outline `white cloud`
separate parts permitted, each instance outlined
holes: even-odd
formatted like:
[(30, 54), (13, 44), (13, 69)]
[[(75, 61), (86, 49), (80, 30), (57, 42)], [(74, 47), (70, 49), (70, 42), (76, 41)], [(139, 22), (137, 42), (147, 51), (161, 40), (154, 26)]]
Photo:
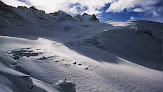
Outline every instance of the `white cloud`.
[(130, 19), (130, 20), (134, 20), (135, 18), (131, 16)]
[(79, 13), (77, 7), (78, 6), (73, 6), (75, 7), (70, 8), (70, 12), (74, 14), (78, 14)]
[(133, 8), (137, 6), (145, 7), (149, 6), (153, 4), (156, 4), (157, 2), (157, 0), (147, 0), (149, 1), (143, 0), (116, 0), (112, 3), (111, 4), (110, 6), (107, 10), (107, 12), (111, 12), (109, 11), (116, 12), (120, 12), (124, 10), (125, 9)]
[[(79, 12), (77, 9), (77, 6), (73, 7), (70, 7), (70, 5), (78, 3), (81, 6), (78, 8), (81, 8), (79, 9), (83, 11), (80, 11), (80, 13), (85, 12), (91, 14), (97, 14), (101, 13), (100, 10), (101, 8), (105, 6), (105, 4), (110, 3), (114, 0), (19, 0), (21, 1), (15, 0), (1, 0), (7, 4), (11, 5), (16, 7), (20, 5), (23, 6), (29, 6), (26, 4), (22, 2), (28, 2), (32, 5), (30, 6), (34, 6), (38, 9), (44, 10), (47, 13), (55, 12), (59, 10), (65, 11), (65, 12), (69, 13), (73, 13), (75, 14)], [(86, 10), (85, 8), (86, 6)]]
[[(121, 12), (125, 10), (125, 9), (128, 10), (132, 10), (134, 12), (144, 12), (153, 14), (153, 16), (158, 16), (158, 8), (157, 10), (154, 6), (153, 8), (153, 5), (156, 4), (162, 0), (114, 0), (114, 2), (110, 4), (110, 7), (105, 11), (108, 12)], [(133, 8), (135, 7), (142, 7), (140, 8)]]
[(19, 1), (15, 0), (0, 0), (3, 2), (7, 4), (8, 5), (10, 5), (16, 7), (21, 6), (19, 5), (29, 7), (28, 5)]
[(69, 12), (69, 4), (70, 6), (69, 0), (29, 0), (29, 1), (32, 5), (33, 6), (34, 6), (39, 9), (45, 10), (45, 12), (50, 13), (50, 12), (54, 12), (60, 10), (62, 10), (66, 12)]
[(101, 13), (100, 9), (106, 5), (104, 4), (110, 3), (114, 0), (70, 0), (72, 4), (73, 3), (78, 3), (82, 6), (80, 7), (82, 10), (83, 7), (87, 7), (87, 9), (88, 10), (82, 11), (87, 13), (90, 14), (97, 14)]
[(131, 11), (135, 12), (142, 12), (144, 11), (140, 8), (136, 8)]
[[(89, 14), (94, 14), (98, 15), (98, 14), (102, 13), (100, 9), (105, 6), (106, 6), (106, 4), (110, 3), (110, 7), (105, 11), (108, 12), (120, 12), (124, 10), (125, 9), (130, 10), (136, 12), (147, 12), (151, 13), (155, 16), (159, 15), (158, 14), (157, 9), (153, 7), (150, 6), (154, 4), (155, 4), (159, 1), (157, 0), (1, 0), (4, 2), (9, 5), (15, 6), (16, 7), (20, 5), (29, 7), (29, 3), (31, 6), (35, 6), (38, 9), (43, 10), (47, 13), (50, 13), (55, 12), (59, 10), (66, 11), (64, 12), (76, 14), (80, 13), (84, 13), (85, 12)], [(138, 7), (137, 6), (142, 8), (136, 8), (134, 7)], [(75, 4), (74, 6), (70, 6), (73, 4)]]

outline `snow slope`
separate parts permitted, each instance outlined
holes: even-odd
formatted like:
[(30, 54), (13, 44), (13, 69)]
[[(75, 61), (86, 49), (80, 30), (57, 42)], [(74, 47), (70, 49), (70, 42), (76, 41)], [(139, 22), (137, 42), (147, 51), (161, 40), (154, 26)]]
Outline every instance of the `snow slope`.
[[(64, 45), (60, 43), (53, 41), (47, 40), (49, 39), (40, 38), (37, 40), (28, 40), (19, 38), (15, 38), (11, 37), (1, 36), (1, 43), (4, 42), (1, 45), (1, 52), (2, 52), (9, 58), (8, 62), (11, 59), (14, 64), (10, 62), (8, 66), (16, 67), (12, 69), (25, 73), (31, 76), (32, 77), (45, 82), (46, 83), (51, 84), (55, 83), (59, 80), (63, 79), (65, 77), (76, 84), (76, 90), (79, 92), (102, 92), (100, 91), (107, 92), (111, 92), (113, 91), (118, 92), (122, 91), (123, 92), (137, 91), (146, 92), (161, 92), (162, 82), (162, 72), (160, 71), (153, 70), (130, 62), (101, 50), (91, 46), (87, 46), (83, 45), (84, 46), (73, 47), (77, 49), (81, 47), (81, 51), (86, 52), (84, 53), (100, 53), (98, 57), (103, 57), (108, 59), (108, 62), (102, 61), (98, 61), (78, 53), (68, 48)], [(40, 52), (41, 53), (36, 56), (35, 56), (31, 54), (29, 56), (23, 55), (25, 56), (21, 56), (21, 53), (17, 54), (12, 52), (13, 51), (18, 52), (17, 53), (22, 51), (22, 49), (27, 49), (31, 53), (36, 53)], [(17, 57), (14, 61), (14, 55), (18, 55), (20, 56), (19, 60)], [(98, 55), (94, 54), (91, 56), (96, 57)], [(3, 68), (2, 70), (7, 70)], [(1, 60), (5, 62), (3, 59)]]
[[(29, 71), (28, 71), (24, 68), (29, 68), (33, 66), (33, 68), (36, 69), (41, 69), (37, 67), (34, 67), (33, 63), (32, 66), (29, 66), (23, 67), (20, 65), (24, 63), (23, 62), (22, 60), (19, 64), (19, 61), (15, 60), (19, 58), (17, 58), (11, 59), (11, 58), (10, 54), (9, 56), (5, 55), (8, 53), (9, 55), (10, 51), (2, 53), (3, 51), (0, 54), (1, 57), (0, 58), (1, 63), (0, 64), (0, 74), (1, 78), (0, 83), (0, 90), (3, 92), (38, 92), (65, 92), (64, 90), (70, 90), (66, 92), (75, 92), (75, 84), (74, 84), (70, 82), (58, 82), (48, 83), (37, 79), (30, 75)], [(19, 38), (1, 37), (1, 41), (0, 42), (4, 44), (0, 46), (4, 49), (5, 52), (7, 48), (8, 50), (9, 50), (10, 46), (13, 50), (13, 48), (17, 49), (23, 46), (29, 46), (34, 43), (24, 39)], [(36, 55), (29, 53), (26, 52), (22, 54), (25, 55), (27, 55), (27, 57), (32, 56), (36, 56)], [(18, 53), (20, 54), (18, 55), (22, 55), (21, 52), (14, 52), (15, 58)], [(12, 41), (11, 44), (7, 44), (11, 41)], [(4, 45), (8, 45), (9, 48), (8, 48)], [(54, 78), (51, 79), (55, 79), (55, 76)], [(64, 85), (64, 87), (61, 86)], [(24, 48), (27, 49), (29, 48)], [(37, 54), (36, 52), (35, 54)], [(3, 42), (4, 41), (6, 42)]]
[(111, 24), (114, 26), (119, 27), (119, 29), (111, 29), (111, 31), (108, 27), (107, 31), (101, 33), (99, 37), (100, 42), (103, 44), (103, 48), (107, 50), (108, 51), (135, 63), (148, 67), (153, 69), (162, 70), (162, 50), (161, 52), (162, 46), (162, 34), (163, 24), (159, 23), (144, 21), (129, 21), (127, 22), (109, 22), (109, 24)]
[[(46, 14), (42, 11), (38, 10), (33, 7), (28, 8), (22, 7), (16, 8), (5, 5), (1, 1), (0, 6), (0, 20), (3, 21), (0, 25), (0, 62), (0, 89), (4, 92), (53, 92), (75, 92), (162, 92), (163, 77), (162, 72), (162, 54), (161, 50), (162, 40), (162, 34), (163, 24), (150, 21), (141, 20), (139, 21), (127, 21), (125, 22), (112, 20), (105, 23), (100, 23), (97, 18), (93, 15), (84, 14), (73, 17), (62, 11), (60, 11), (50, 14)], [(16, 18), (21, 18), (20, 20)]]

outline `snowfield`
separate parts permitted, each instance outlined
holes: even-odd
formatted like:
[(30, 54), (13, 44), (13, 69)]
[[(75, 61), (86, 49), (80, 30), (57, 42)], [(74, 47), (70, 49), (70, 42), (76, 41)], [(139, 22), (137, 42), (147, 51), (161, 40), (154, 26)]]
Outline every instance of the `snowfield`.
[[(76, 84), (76, 90), (77, 92), (99, 92), (104, 91), (104, 92), (131, 92), (141, 91), (141, 92), (161, 92), (161, 87), (162, 87), (162, 72), (157, 70), (150, 69), (130, 62), (107, 52), (100, 50), (96, 48), (93, 48), (91, 46), (79, 46), (79, 47), (75, 47), (77, 49), (81, 48), (80, 50), (83, 51), (83, 53), (101, 53), (98, 56), (99, 57), (99, 61), (96, 60), (78, 53), (78, 52), (75, 51), (70, 49), (69, 48), (61, 43), (59, 43), (54, 41), (51, 41), (47, 39), (40, 38), (38, 40), (28, 40), (29, 39), (15, 38), (15, 37), (1, 36), (1, 40), (0, 41), (1, 43), (4, 43), (0, 45), (1, 49), (1, 73), (3, 77), (5, 77), (6, 78), (6, 75), (8, 80), (8, 81), (5, 80), (4, 79), (1, 80), (2, 85), (4, 85), (6, 87), (6, 85), (8, 85), (8, 83), (5, 83), (9, 81), (13, 81), (13, 82), (9, 82), (11, 86), (17, 86), (12, 88), (17, 88), (22, 91), (22, 89), (24, 89), (24, 87), (27, 87), (27, 92), (30, 90), (30, 88), (28, 89), (28, 87), (26, 85), (31, 85), (28, 83), (31, 82), (32, 87), (34, 85), (33, 89), (31, 89), (31, 91), (34, 91), (37, 90), (37, 86), (39, 87), (38, 84), (42, 86), (39, 88), (46, 89), (46, 91), (51, 92), (49, 89), (53, 90), (51, 88), (51, 86), (47, 88), (47, 87), (44, 88), (45, 84), (53, 84), (56, 83), (58, 80), (64, 79), (65, 77), (70, 81), (74, 82)], [(18, 82), (20, 81), (20, 83), (17, 84), (15, 84), (14, 80), (15, 80), (14, 78), (13, 79), (8, 78), (8, 76), (16, 76), (18, 78)], [(23, 52), (23, 50), (22, 49), (27, 50), (25, 53), (32, 53), (28, 55), (27, 56), (24, 54), (24, 56), (22, 55), (21, 50)], [(19, 85), (22, 85), (21, 78), (24, 78), (22, 81), (27, 81), (27, 84), (24, 84), (24, 82), (23, 83), (24, 85), (23, 87), (20, 87)], [(19, 55), (20, 57), (19, 59), (14, 60), (14, 55)], [(103, 61), (100, 60), (100, 57), (106, 58), (107, 62)], [(31, 81), (31, 78), (30, 81), (27, 81), (25, 78), (28, 78), (30, 74), (30, 77), (32, 78), (32, 81)], [(97, 55), (96, 54), (94, 56), (92, 55), (92, 57), (97, 57)], [(34, 53), (38, 53), (37, 55), (33, 55)], [(11, 53), (11, 52), (15, 51), (15, 53)], [(8, 90), (4, 89), (4, 92)], [(54, 92), (58, 92), (53, 89)], [(16, 91), (17, 92), (18, 90), (13, 90), (13, 91)], [(29, 75), (24, 75), (24, 73)], [(9, 88), (6, 88), (12, 90), (12, 89)], [(40, 81), (36, 81), (36, 79)], [(4, 85), (4, 82), (6, 85)], [(46, 44), (44, 42), (46, 42)]]
[(161, 92), (163, 91), (162, 56), (162, 34), (163, 24), (155, 22), (142, 20), (136, 21), (119, 21), (111, 20), (104, 23), (100, 23), (97, 18), (93, 15), (84, 14), (73, 17), (62, 11), (60, 11), (50, 14), (46, 14), (42, 11), (38, 10), (33, 7), (28, 8), (22, 7), (16, 8), (5, 5), (1, 1), (0, 12), (1, 12), (0, 19), (4, 22), (0, 24), (0, 91), (3, 92)]

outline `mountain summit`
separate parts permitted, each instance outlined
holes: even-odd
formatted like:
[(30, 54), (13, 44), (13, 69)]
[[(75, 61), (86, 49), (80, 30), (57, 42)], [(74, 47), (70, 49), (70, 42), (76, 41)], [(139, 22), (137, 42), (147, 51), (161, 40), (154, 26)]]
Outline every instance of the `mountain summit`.
[(66, 22), (88, 22), (99, 21), (99, 20), (94, 14), (92, 15), (88, 15), (87, 13), (87, 17), (84, 13), (81, 17), (79, 14), (77, 18), (77, 16), (73, 17), (65, 12), (60, 10), (56, 12), (48, 14), (46, 14), (43, 10), (39, 10), (37, 9), (33, 6), (29, 7), (29, 8), (22, 6), (17, 7), (17, 8), (6, 5), (1, 1), (0, 2), (1, 6), (0, 7), (0, 11), (1, 15), (0, 16), (2, 22), (3, 20), (3, 24), (1, 24), (2, 27), (11, 26), (6, 24), (20, 25), (18, 26), (26, 25), (31, 26), (29, 25), (42, 26), (49, 27), (49, 26), (57, 24), (55, 23)]

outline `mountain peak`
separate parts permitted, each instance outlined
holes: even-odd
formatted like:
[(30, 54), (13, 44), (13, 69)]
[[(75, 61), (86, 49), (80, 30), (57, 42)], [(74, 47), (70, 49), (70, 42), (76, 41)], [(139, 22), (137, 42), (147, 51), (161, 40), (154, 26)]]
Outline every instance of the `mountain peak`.
[(88, 15), (90, 14), (84, 13), (83, 12), (82, 16)]
[(94, 13), (91, 18), (92, 21), (99, 21), (99, 20), (95, 15)]
[(2, 8), (9, 6), (7, 5), (3, 2), (0, 0), (0, 9), (4, 9)]
[(73, 21), (73, 17), (67, 13), (63, 11), (59, 10), (59, 11), (52, 13), (49, 14), (51, 15), (57, 19), (59, 21), (57, 22), (62, 21)]
[(88, 22), (99, 21), (99, 19), (94, 15), (96, 14), (90, 15), (86, 13), (85, 13), (82, 15), (78, 15), (74, 17), (73, 17), (67, 13), (63, 11), (60, 10), (56, 12), (48, 14), (44, 13), (46, 12), (42, 10), (38, 10), (36, 7), (32, 6), (28, 8), (24, 6), (18, 6), (17, 8), (13, 7), (11, 7), (8, 5), (7, 5), (1, 1), (0, 2), (0, 9), (1, 13), (3, 13), (0, 17), (4, 18), (3, 19), (2, 21), (8, 21), (17, 25), (21, 25), (22, 26), (26, 24), (26, 25), (30, 24), (29, 25), (33, 23), (34, 24), (39, 25), (50, 26), (56, 23), (62, 22), (66, 21), (64, 22)]
[(30, 6), (32, 7), (28, 7), (30, 8), (28, 9), (37, 10), (34, 6)]
[(25, 10), (23, 9), (29, 9), (25, 6), (18, 6), (17, 8)]
[(95, 21), (99, 21), (99, 20), (96, 16), (95, 14), (91, 15), (90, 15), (86, 13), (85, 13), (82, 15), (83, 19), (88, 20)]
[(59, 11), (53, 13), (49, 13), (55, 16), (62, 15), (69, 15), (69, 14), (63, 11), (59, 10)]

